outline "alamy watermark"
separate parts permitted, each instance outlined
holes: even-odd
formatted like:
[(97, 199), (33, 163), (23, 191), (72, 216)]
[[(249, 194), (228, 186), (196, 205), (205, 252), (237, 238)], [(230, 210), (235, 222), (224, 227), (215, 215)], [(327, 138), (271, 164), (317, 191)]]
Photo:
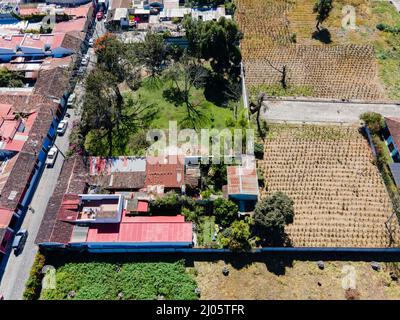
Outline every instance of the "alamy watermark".
[(215, 164), (234, 164), (242, 162), (243, 154), (250, 156), (254, 156), (254, 146), (255, 134), (253, 129), (230, 129), (226, 128), (221, 130), (204, 128), (199, 130), (189, 129), (178, 130), (178, 126), (176, 121), (170, 121), (168, 130), (156, 129), (149, 130), (146, 138), (151, 144), (147, 151), (148, 161), (156, 163), (162, 161), (165, 163), (166, 156), (169, 164), (173, 164), (184, 161), (185, 157), (192, 157), (200, 159), (202, 163), (206, 164), (210, 163)]

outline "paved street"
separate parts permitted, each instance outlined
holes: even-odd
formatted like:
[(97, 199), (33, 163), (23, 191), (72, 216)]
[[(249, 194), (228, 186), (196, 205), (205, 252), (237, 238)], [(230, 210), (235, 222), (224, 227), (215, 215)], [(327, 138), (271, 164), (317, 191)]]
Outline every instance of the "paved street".
[(5, 299), (21, 299), (25, 288), (25, 283), (27, 279), (37, 251), (37, 247), (34, 242), (42, 220), (48, 202), (52, 194), (62, 167), (64, 159), (61, 153), (65, 154), (68, 149), (68, 139), (71, 129), (72, 122), (76, 116), (72, 114), (67, 131), (63, 136), (58, 136), (55, 142), (56, 146), (60, 149), (55, 164), (53, 168), (45, 168), (31, 204), (33, 211), (28, 210), (22, 225), (22, 229), (27, 229), (29, 233), (26, 244), (22, 253), (16, 257), (12, 252), (9, 256), (9, 259), (0, 286), (0, 291), (3, 295)]
[[(56, 136), (55, 144), (61, 152), (59, 152), (53, 168), (45, 168), (31, 203), (32, 210), (28, 210), (25, 217), (21, 228), (28, 230), (28, 237), (23, 252), (17, 257), (12, 253), (10, 253), (6, 267), (0, 283), (0, 292), (6, 300), (18, 300), (22, 298), (26, 283), (38, 248), (34, 243), (49, 200), (55, 188), (64, 160), (64, 155), (68, 152), (69, 138), (73, 121), (79, 119), (81, 104), (83, 100), (84, 90), (82, 82), (78, 82), (75, 88), (74, 92), (76, 96), (76, 104), (74, 109), (69, 109), (66, 111), (70, 114), (70, 118), (66, 118), (69, 123), (67, 130), (63, 136)], [(104, 23), (96, 23), (96, 27), (93, 38), (100, 36), (105, 32)], [(94, 51), (91, 47), (88, 51), (90, 62), (95, 61)], [(94, 62), (89, 64), (87, 71), (94, 67)]]
[(400, 0), (389, 0), (389, 2), (393, 4), (396, 8), (399, 13), (400, 11)]
[(266, 101), (267, 109), (261, 116), (268, 121), (280, 122), (284, 122), (284, 121), (296, 123), (302, 122), (315, 123), (357, 123), (361, 114), (365, 112), (372, 111), (380, 113), (385, 116), (400, 116), (400, 105), (370, 104), (340, 103), (322, 102), (279, 101)]

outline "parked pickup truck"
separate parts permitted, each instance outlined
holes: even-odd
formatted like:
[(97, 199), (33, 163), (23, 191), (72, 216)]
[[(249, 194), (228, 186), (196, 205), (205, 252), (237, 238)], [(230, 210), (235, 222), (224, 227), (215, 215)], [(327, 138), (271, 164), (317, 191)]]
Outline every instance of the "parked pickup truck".
[(53, 167), (57, 157), (58, 151), (59, 150), (55, 147), (51, 147), (49, 151), (47, 156), (46, 161), (45, 163), (47, 167)]

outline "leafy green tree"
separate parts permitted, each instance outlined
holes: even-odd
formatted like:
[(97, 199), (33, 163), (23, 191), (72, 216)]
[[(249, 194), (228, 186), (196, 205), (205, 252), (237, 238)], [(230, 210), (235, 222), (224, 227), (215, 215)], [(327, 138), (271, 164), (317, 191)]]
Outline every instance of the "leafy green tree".
[(375, 134), (379, 133), (385, 126), (385, 122), (384, 119), (381, 114), (374, 112), (365, 112), (367, 113), (363, 113), (360, 117), (360, 119), (364, 121), (370, 131)]
[(94, 47), (97, 57), (97, 67), (110, 73), (113, 75), (118, 83), (125, 83), (130, 89), (135, 90), (140, 82), (140, 69), (141, 67), (136, 47), (131, 44), (127, 45), (120, 41), (115, 35), (108, 33), (97, 39)]
[(316, 0), (316, 1), (313, 8), (313, 12), (317, 14), (316, 18), (317, 22), (316, 26), (317, 30), (320, 30), (320, 25), (329, 17), (330, 11), (331, 11), (333, 7), (332, 0)]
[(249, 239), (251, 235), (250, 226), (246, 221), (242, 220), (235, 220), (229, 228), (223, 231), (221, 239), (221, 243), (223, 247), (228, 248), (232, 250), (244, 250), (250, 248)]
[(240, 73), (240, 69), (241, 55), (239, 47), (239, 42), (243, 36), (234, 20), (229, 20), (222, 17), (217, 21), (209, 21), (205, 22), (188, 17), (183, 21), (183, 25), (186, 31), (186, 37), (189, 43), (189, 51), (195, 58), (209, 60), (213, 71), (217, 74), (226, 75), (231, 79), (239, 79)]
[(154, 77), (159, 76), (167, 63), (168, 54), (168, 50), (162, 35), (152, 32), (148, 32), (145, 37), (144, 42), (137, 43), (133, 44), (136, 49), (135, 51), (139, 61), (149, 70), (151, 76)]
[(148, 106), (137, 101), (130, 97), (124, 99), (118, 88), (119, 81), (114, 75), (101, 69), (95, 69), (88, 75), (85, 85), (86, 92), (83, 104), (82, 124), (83, 132), (85, 136), (92, 130), (97, 133), (97, 142), (101, 144), (105, 137), (108, 150), (107, 155), (112, 157), (115, 146), (123, 142), (128, 143), (128, 141), (122, 139), (128, 139), (130, 134), (137, 132), (138, 130), (146, 128), (154, 117), (156, 112), (154, 106)]
[(222, 190), (222, 187), (227, 184), (227, 172), (226, 165), (224, 164), (213, 164), (209, 167), (208, 172), (207, 181), (207, 185), (213, 185), (215, 190), (217, 191)]
[(257, 233), (263, 238), (270, 237), (273, 241), (282, 240), (281, 238), (284, 234), (284, 227), (288, 224), (293, 223), (294, 215), (293, 200), (291, 199), (285, 194), (281, 192), (275, 192), (272, 196), (268, 197), (257, 203), (254, 213), (254, 225)]
[(239, 209), (236, 203), (228, 199), (223, 198), (219, 198), (214, 201), (213, 206), (214, 210), (213, 211), (216, 218), (217, 223), (221, 224), (223, 227), (227, 227), (232, 224), (231, 223), (237, 219)]
[(193, 104), (191, 96), (194, 89), (199, 88), (203, 86), (208, 75), (207, 71), (201, 64), (197, 63), (185, 54), (178, 63), (176, 63), (169, 68), (165, 74), (165, 78), (173, 82), (173, 87), (170, 89), (165, 91), (164, 95), (169, 101), (174, 101), (176, 105), (184, 105), (186, 110), (186, 114), (180, 122), (181, 126), (190, 128), (199, 129), (209, 118), (197, 107), (199, 106)]
[(0, 67), (0, 87), (22, 87), (23, 85), (23, 81), (24, 77), (19, 73), (17, 72), (9, 71), (8, 69)]
[(154, 215), (175, 215), (181, 212), (182, 206), (182, 201), (180, 197), (177, 193), (173, 192), (168, 192), (168, 193), (161, 197), (156, 198), (151, 204), (150, 208), (150, 212)]

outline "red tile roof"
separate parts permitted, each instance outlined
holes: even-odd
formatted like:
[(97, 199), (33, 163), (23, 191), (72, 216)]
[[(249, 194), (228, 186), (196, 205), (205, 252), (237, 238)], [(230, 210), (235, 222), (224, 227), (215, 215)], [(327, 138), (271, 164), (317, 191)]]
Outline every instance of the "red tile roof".
[(399, 150), (400, 152), (400, 117), (389, 117), (385, 118), (386, 123), (391, 135), (397, 150)]
[(79, 213), (78, 210), (80, 202), (80, 197), (76, 194), (65, 194), (62, 201), (58, 214), (58, 219), (64, 221), (76, 221), (77, 218)]
[(167, 188), (180, 188), (184, 183), (184, 163), (178, 160), (174, 162), (178, 163), (171, 163), (168, 158), (158, 157), (148, 157), (146, 165), (146, 175), (145, 186), (158, 185), (162, 185)]
[[(5, 208), (0, 208), (0, 228), (4, 228), (8, 227), (13, 216), (13, 211), (10, 210)], [(1, 241), (1, 237), (0, 239)]]

